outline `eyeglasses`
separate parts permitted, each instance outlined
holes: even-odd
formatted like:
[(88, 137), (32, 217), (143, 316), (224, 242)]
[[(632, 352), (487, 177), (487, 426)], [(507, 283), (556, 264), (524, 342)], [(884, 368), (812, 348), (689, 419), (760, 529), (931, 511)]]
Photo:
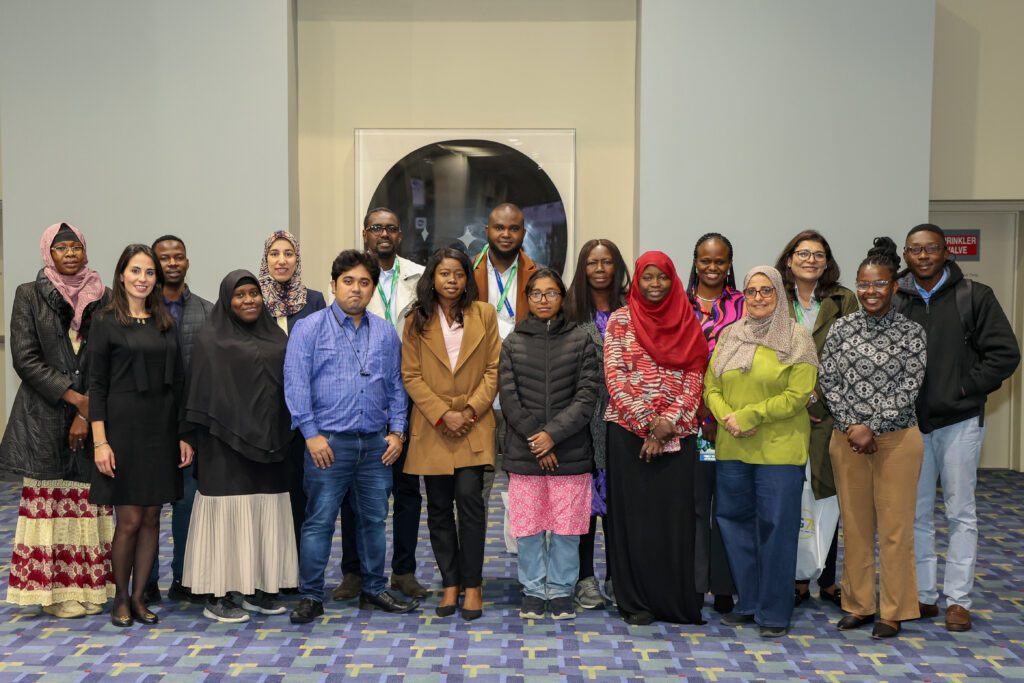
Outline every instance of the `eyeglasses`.
[(744, 290), (743, 291), (744, 296), (748, 299), (754, 299), (759, 293), (762, 298), (769, 298), (775, 295), (775, 287), (771, 286), (763, 286), (759, 288), (751, 287)]
[(385, 231), (389, 234), (396, 235), (401, 233), (401, 228), (397, 225), (390, 224), (386, 225), (378, 224), (368, 226), (367, 230), (376, 235), (379, 235)]
[(827, 257), (826, 253), (822, 251), (814, 251), (814, 252), (805, 249), (794, 252), (795, 256), (804, 261), (812, 259), (815, 261), (825, 261)]
[(557, 291), (551, 291), (543, 292), (535, 290), (530, 292), (528, 296), (529, 300), (535, 303), (538, 303), (545, 299), (549, 302), (555, 302), (561, 297), (561, 293)]
[(944, 248), (941, 244), (934, 244), (906, 246), (903, 252), (915, 255), (920, 255), (922, 251), (930, 255), (934, 255), (940, 252)]
[(76, 254), (84, 252), (84, 246), (80, 245), (58, 245), (51, 247), (51, 250), (61, 255), (68, 253), (72, 254)]
[(890, 284), (891, 280), (877, 280), (873, 281), (856, 281), (856, 287), (858, 291), (868, 291), (869, 289), (882, 290)]

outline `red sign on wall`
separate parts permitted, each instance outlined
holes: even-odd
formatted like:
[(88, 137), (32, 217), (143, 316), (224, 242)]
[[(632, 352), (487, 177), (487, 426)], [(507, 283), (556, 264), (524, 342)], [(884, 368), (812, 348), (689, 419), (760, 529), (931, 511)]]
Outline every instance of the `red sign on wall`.
[(980, 229), (966, 229), (964, 230), (945, 230), (945, 238), (948, 255), (955, 261), (980, 261)]

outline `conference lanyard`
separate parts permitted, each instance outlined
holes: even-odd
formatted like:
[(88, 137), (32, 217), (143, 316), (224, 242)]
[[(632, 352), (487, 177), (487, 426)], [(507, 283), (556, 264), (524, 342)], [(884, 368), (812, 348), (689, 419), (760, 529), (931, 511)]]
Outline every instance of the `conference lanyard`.
[[(517, 273), (518, 259), (510, 270), (505, 283), (502, 282), (501, 277), (495, 267), (494, 271), (500, 296), (496, 309), (500, 312), (503, 306), (505, 308), (510, 318), (515, 318), (515, 314), (510, 304), (507, 300), (508, 295), (511, 290), (512, 283)], [(484, 246), (481, 252), (477, 257), (472, 268), (475, 270), (486, 255), (489, 250), (489, 244)]]
[[(794, 311), (796, 319), (800, 324), (806, 327), (805, 316), (804, 318), (803, 308), (798, 299), (794, 300)], [(820, 302), (812, 298), (811, 310), (815, 311), (820, 308)]]
[(400, 263), (396, 257), (394, 268), (394, 272), (391, 283), (391, 288), (390, 298), (385, 295), (383, 287), (379, 283), (377, 288), (380, 297), (384, 306), (386, 320), (393, 325), (393, 321), (391, 309), (392, 302), (395, 302), (398, 281), (400, 277)]

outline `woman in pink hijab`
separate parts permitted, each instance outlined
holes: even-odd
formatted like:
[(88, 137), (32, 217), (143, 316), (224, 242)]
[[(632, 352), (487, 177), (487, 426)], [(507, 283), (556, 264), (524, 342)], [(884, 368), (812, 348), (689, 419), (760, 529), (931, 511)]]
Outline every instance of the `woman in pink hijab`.
[(86, 241), (78, 229), (64, 222), (48, 227), (39, 243), (43, 266), (34, 281), (19, 285), (15, 294), (8, 339), (13, 365), (21, 381), (0, 446), (0, 468), (24, 477), (12, 555), (7, 602), (20, 605), (40, 605), (45, 613), (58, 618), (73, 618), (101, 612), (101, 607), (113, 594), (110, 554), (114, 526), (111, 508), (88, 503), (92, 447), (88, 428), (87, 357), (86, 349), (92, 315), (103, 305), (107, 292), (97, 272), (87, 267)]

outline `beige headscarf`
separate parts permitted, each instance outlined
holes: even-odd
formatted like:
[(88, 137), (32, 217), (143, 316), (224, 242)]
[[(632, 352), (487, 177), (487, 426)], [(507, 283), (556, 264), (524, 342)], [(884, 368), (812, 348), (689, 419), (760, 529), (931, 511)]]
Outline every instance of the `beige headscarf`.
[(753, 275), (762, 274), (770, 280), (775, 289), (777, 304), (773, 314), (763, 319), (752, 318), (748, 312), (741, 320), (725, 329), (717, 344), (714, 363), (715, 376), (720, 376), (729, 370), (738, 369), (744, 373), (750, 370), (757, 347), (762, 346), (776, 351), (780, 362), (785, 365), (807, 363), (817, 367), (818, 359), (813, 339), (805, 327), (796, 323), (788, 314), (789, 304), (781, 275), (773, 266), (757, 266), (749, 271), (742, 282), (745, 290)]

